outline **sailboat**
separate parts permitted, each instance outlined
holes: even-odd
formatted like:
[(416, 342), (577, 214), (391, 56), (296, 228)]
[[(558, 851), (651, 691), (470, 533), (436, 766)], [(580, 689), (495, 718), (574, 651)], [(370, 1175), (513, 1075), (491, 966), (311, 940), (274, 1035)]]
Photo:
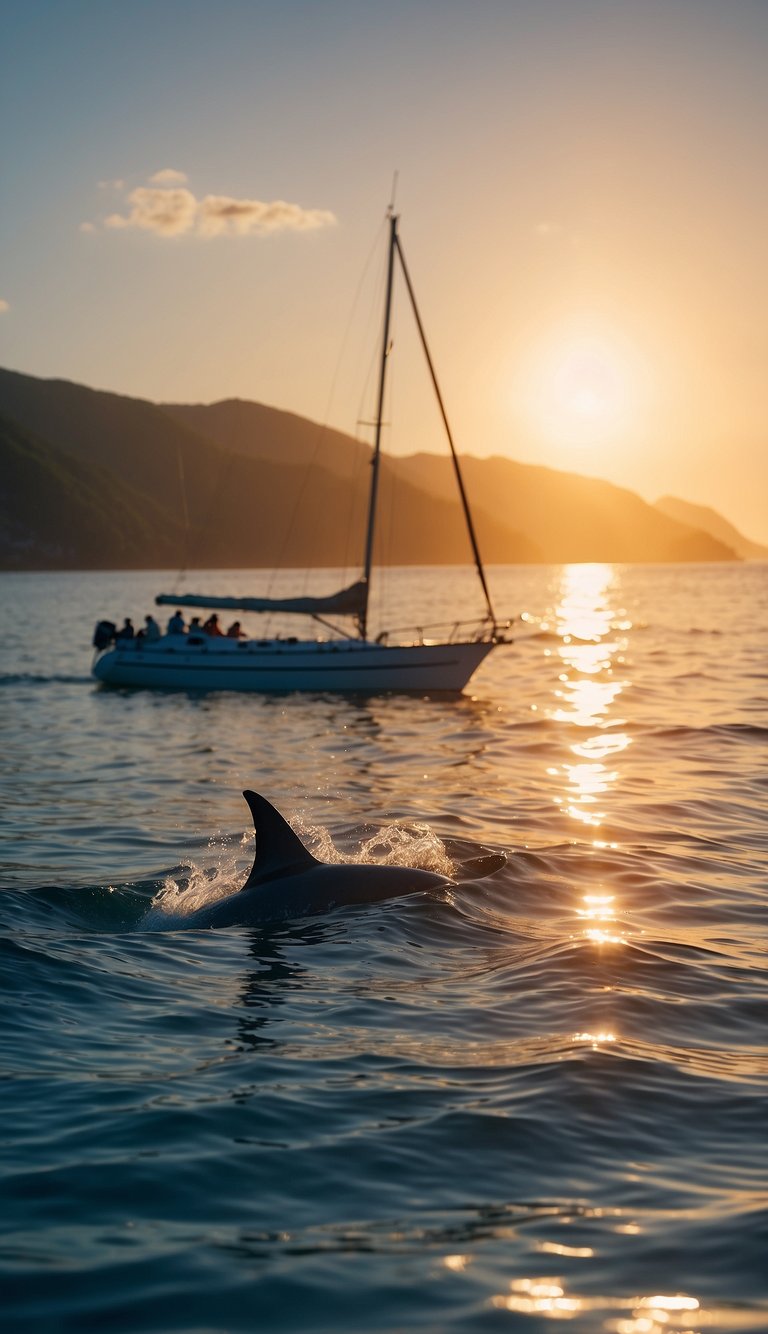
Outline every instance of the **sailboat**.
[[(461, 691), (496, 644), (507, 642), (508, 621), (499, 622), (495, 615), (457, 455), (399, 237), (397, 216), (390, 206), (386, 291), (366, 532), (360, 577), (349, 586), (328, 596), (286, 598), (213, 596), (205, 594), (158, 594), (156, 605), (247, 612), (300, 614), (333, 631), (327, 638), (234, 639), (197, 632), (166, 634), (155, 640), (144, 638), (110, 640), (109, 634), (96, 634), (93, 676), (111, 686), (178, 689), (257, 691), (336, 691), (359, 692), (400, 691)], [(392, 305), (396, 261), (407, 291), (449, 444), (458, 491), (486, 611), (480, 622), (455, 624), (449, 635), (430, 639), (417, 629), (394, 643), (386, 631), (369, 638), (369, 610)], [(350, 618), (354, 629), (345, 632), (327, 618)]]

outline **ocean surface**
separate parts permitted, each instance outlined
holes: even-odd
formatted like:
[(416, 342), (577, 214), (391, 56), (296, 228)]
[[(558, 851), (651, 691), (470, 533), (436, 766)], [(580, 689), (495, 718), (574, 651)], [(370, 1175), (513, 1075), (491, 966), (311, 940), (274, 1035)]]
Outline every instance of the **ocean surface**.
[[(559, 1322), (575, 1334), (768, 1331), (768, 565), (491, 568), (490, 583), (500, 611), (524, 615), (515, 644), (495, 650), (461, 696), (155, 694), (98, 688), (90, 678), (92, 623), (147, 612), (170, 576), (150, 573), (1, 575), (0, 721), (3, 858), (0, 899), (2, 1120), (0, 1176), (0, 1312), (8, 1331), (123, 1331), (534, 1332)], [(450, 867), (489, 848), (507, 853), (507, 866), (489, 879), (266, 927), (197, 931), (184, 922), (190, 907), (242, 884), (254, 853), (244, 787), (272, 800), (319, 857)], [(394, 624), (449, 618), (477, 607), (469, 570), (390, 570), (381, 593)], [(261, 574), (196, 575), (201, 589), (264, 591)]]

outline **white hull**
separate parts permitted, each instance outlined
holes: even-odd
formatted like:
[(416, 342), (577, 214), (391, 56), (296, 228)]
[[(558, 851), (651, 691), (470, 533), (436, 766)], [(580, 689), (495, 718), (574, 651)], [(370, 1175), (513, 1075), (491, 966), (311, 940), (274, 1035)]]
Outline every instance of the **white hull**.
[(119, 644), (97, 657), (92, 672), (99, 681), (112, 686), (180, 690), (228, 690), (266, 692), (311, 691), (345, 691), (352, 692), (461, 690), (494, 645), (490, 640), (450, 643), (424, 643), (394, 646), (352, 640), (306, 641), (239, 641), (207, 637), (190, 643), (184, 636), (167, 636), (157, 641), (136, 640)]

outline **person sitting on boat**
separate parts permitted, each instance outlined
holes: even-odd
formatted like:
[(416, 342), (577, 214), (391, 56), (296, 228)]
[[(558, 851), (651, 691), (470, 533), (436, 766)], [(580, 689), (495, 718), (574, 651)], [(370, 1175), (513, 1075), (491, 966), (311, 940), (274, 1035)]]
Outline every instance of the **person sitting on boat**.
[(186, 629), (183, 615), (180, 609), (177, 609), (173, 615), (169, 619), (167, 626), (167, 633), (171, 635), (176, 634), (184, 634)]
[(240, 622), (236, 619), (228, 629), (226, 633), (226, 637), (236, 639), (245, 638), (247, 637), (246, 633), (242, 630)]
[(219, 625), (217, 613), (214, 612), (203, 625), (202, 629), (205, 634), (214, 637), (225, 637)]
[(161, 636), (161, 631), (157, 622), (151, 614), (145, 615), (145, 625), (143, 635), (146, 640), (150, 642), (158, 640)]
[(115, 641), (126, 641), (134, 639), (135, 634), (131, 619), (126, 617), (123, 625), (115, 634)]

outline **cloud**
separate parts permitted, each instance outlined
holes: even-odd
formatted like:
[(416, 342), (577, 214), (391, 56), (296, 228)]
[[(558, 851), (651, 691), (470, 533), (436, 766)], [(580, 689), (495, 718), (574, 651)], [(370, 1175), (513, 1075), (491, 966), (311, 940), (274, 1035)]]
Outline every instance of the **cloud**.
[(187, 183), (188, 179), (187, 175), (183, 172), (172, 168), (165, 168), (154, 173), (149, 179), (150, 184), (162, 186), (171, 185), (183, 185)]
[(200, 234), (209, 236), (225, 234), (235, 234), (242, 235), (287, 230), (309, 230), (334, 224), (336, 220), (332, 213), (324, 210), (307, 210), (298, 205), (279, 200), (268, 203), (254, 200), (239, 200), (223, 196), (207, 195), (198, 204), (197, 228)]
[(79, 230), (84, 233), (92, 233), (96, 231), (95, 225), (92, 222), (86, 221), (79, 224)]
[(130, 210), (127, 216), (115, 213), (105, 218), (105, 226), (113, 229), (136, 228), (151, 231), (160, 236), (174, 236), (189, 231), (194, 225), (198, 204), (191, 192), (185, 189), (166, 189), (146, 187), (138, 187), (128, 195), (127, 200)]
[(3, 299), (0, 299), (0, 314), (6, 313), (10, 308), (9, 302)]
[[(239, 236), (271, 233), (281, 231), (306, 231), (336, 224), (335, 214), (325, 210), (304, 208), (297, 204), (279, 200), (269, 202), (218, 195), (207, 195), (199, 199), (188, 189), (181, 186), (170, 188), (170, 180), (187, 180), (183, 173), (168, 168), (155, 174), (148, 185), (134, 188), (125, 199), (125, 212), (113, 212), (103, 219), (103, 226), (111, 230), (140, 229), (165, 238), (187, 234), (207, 238), (222, 236)], [(94, 223), (81, 223), (81, 231), (94, 230)]]

